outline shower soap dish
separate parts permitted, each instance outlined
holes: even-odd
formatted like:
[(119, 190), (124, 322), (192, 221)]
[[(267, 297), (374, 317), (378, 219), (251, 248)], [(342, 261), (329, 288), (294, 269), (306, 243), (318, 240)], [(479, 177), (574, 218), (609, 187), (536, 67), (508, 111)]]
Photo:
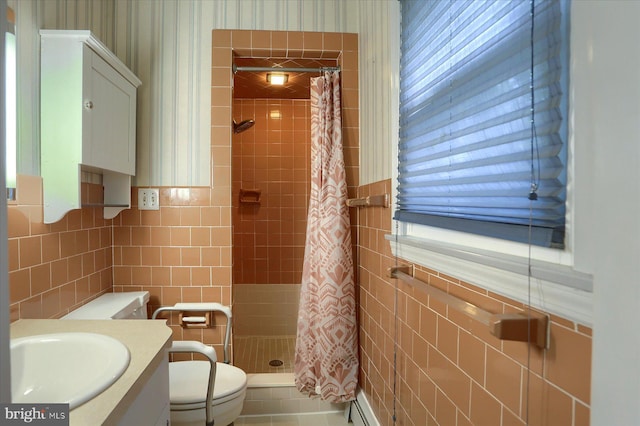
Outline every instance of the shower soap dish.
[(259, 189), (240, 189), (239, 198), (240, 203), (255, 204), (260, 204), (261, 190)]

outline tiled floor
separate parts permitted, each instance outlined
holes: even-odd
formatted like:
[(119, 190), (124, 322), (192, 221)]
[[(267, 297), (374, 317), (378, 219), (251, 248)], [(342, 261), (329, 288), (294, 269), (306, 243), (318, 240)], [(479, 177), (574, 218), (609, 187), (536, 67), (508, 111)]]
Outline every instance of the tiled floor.
[[(295, 345), (295, 336), (234, 336), (234, 365), (249, 373), (289, 373), (293, 372), (293, 368)], [(272, 366), (268, 363), (273, 360), (279, 360), (284, 363), (280, 366)]]
[[(296, 391), (292, 381), (291, 386), (283, 387), (262, 387), (248, 389), (247, 397), (243, 411), (244, 415), (240, 417), (234, 422), (234, 426), (345, 426), (350, 424), (345, 420), (343, 411), (330, 412), (334, 407), (320, 407), (310, 408), (307, 403), (319, 403), (319, 400), (311, 400)], [(270, 376), (256, 373), (293, 373), (293, 369), (295, 346), (295, 336), (234, 336), (234, 364), (248, 373), (253, 373), (257, 377), (268, 377)], [(283, 366), (275, 367), (268, 365), (271, 360), (279, 360), (283, 362)], [(271, 412), (290, 413), (306, 413), (304, 414), (262, 414)]]
[(321, 414), (310, 414), (288, 415), (268, 416), (240, 417), (234, 422), (234, 426), (345, 426), (350, 424), (345, 420), (344, 413), (323, 413)]

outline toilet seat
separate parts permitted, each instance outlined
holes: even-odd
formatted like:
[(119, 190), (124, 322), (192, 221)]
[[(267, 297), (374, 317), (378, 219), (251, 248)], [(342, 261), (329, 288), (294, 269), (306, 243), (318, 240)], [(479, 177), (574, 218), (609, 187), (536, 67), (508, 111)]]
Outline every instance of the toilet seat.
[[(208, 361), (179, 361), (169, 363), (170, 400), (171, 410), (188, 410), (203, 409), (205, 405), (208, 378), (210, 365)], [(216, 373), (213, 397), (213, 407), (239, 397), (244, 398), (247, 385), (247, 377), (245, 372), (237, 367), (219, 362), (216, 365)]]

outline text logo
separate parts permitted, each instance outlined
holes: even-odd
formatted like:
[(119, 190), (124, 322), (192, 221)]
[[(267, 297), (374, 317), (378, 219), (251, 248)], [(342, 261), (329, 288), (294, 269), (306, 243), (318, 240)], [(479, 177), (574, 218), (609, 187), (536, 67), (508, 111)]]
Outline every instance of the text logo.
[(19, 425), (56, 426), (69, 426), (69, 404), (0, 404), (0, 426)]

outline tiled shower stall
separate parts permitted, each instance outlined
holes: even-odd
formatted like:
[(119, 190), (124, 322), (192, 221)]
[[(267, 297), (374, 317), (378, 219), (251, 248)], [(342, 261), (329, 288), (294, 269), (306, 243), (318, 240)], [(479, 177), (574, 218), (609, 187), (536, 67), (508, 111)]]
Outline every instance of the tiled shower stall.
[(304, 253), (310, 176), (310, 105), (308, 99), (234, 99), (233, 110), (236, 122), (253, 118), (256, 123), (253, 128), (233, 136), (232, 148), (233, 258), (233, 284), (235, 363), (246, 371), (254, 373), (292, 372), (299, 294)]
[[(298, 303), (303, 264), (310, 182), (311, 123), (309, 97), (303, 98), (252, 98), (253, 93), (245, 91), (239, 96), (234, 92), (231, 111), (232, 119), (239, 123), (249, 119), (255, 120), (255, 126), (241, 133), (233, 134), (231, 144), (233, 249), (232, 284), (232, 300), (234, 312), (234, 363), (250, 373), (293, 373), (293, 357), (297, 320)], [(217, 65), (229, 69), (216, 54), (225, 56), (233, 50), (232, 61), (236, 58), (283, 58), (289, 60), (314, 58), (332, 60), (341, 67), (343, 106), (343, 138), (350, 194), (355, 195), (358, 174), (357, 81), (357, 38), (356, 34), (289, 32), (213, 31), (214, 94), (216, 90)]]

